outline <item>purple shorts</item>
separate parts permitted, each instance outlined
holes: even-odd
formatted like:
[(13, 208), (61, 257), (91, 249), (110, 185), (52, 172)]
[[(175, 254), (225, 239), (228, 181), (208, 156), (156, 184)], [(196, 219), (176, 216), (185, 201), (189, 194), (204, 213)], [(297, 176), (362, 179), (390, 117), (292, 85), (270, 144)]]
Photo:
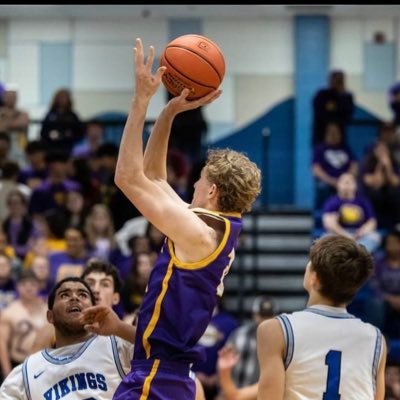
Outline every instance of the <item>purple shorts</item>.
[(131, 364), (131, 371), (122, 381), (119, 385), (112, 399), (115, 400), (194, 400), (196, 395), (196, 390), (194, 374), (190, 369), (189, 365), (176, 362), (153, 360), (133, 360)]

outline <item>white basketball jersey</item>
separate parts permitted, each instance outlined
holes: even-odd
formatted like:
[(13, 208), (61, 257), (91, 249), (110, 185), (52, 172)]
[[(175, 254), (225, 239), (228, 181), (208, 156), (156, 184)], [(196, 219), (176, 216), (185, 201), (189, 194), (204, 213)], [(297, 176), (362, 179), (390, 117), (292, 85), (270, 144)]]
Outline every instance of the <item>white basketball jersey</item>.
[(117, 338), (113, 336), (94, 336), (79, 346), (76, 352), (72, 353), (68, 351), (68, 347), (52, 350), (46, 349), (29, 356), (25, 361), (22, 368), (24, 386), (27, 399), (32, 400), (42, 399), (47, 400), (84, 400), (110, 400), (120, 382), (126, 374), (126, 365), (124, 370), (118, 352)]
[(286, 371), (284, 400), (373, 400), (375, 395), (376, 376), (383, 346), (381, 333), (379, 329), (347, 313), (346, 309), (318, 305), (290, 314), (282, 314), (277, 317), (282, 326), (286, 343), (285, 365)]

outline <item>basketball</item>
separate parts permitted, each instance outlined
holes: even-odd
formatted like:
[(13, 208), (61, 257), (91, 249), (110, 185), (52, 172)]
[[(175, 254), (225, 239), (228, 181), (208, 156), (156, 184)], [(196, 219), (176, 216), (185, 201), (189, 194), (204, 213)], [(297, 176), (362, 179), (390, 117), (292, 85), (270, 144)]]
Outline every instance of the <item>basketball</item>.
[(191, 91), (187, 98), (189, 100), (194, 100), (204, 96), (219, 87), (223, 80), (225, 73), (225, 62), (223, 53), (216, 43), (204, 36), (193, 34), (189, 34), (180, 36), (168, 43), (160, 57), (160, 66), (164, 66), (167, 68), (162, 78), (162, 82), (170, 94), (177, 97), (185, 87)]

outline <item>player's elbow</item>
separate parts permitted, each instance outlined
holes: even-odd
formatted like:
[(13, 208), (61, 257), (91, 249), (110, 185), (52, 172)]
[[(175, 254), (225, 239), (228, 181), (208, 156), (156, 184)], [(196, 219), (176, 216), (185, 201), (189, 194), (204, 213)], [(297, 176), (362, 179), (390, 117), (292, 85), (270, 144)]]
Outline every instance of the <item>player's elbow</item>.
[(136, 180), (135, 174), (133, 174), (126, 169), (127, 168), (117, 166), (114, 177), (114, 182), (118, 188), (124, 191), (125, 188), (130, 185), (134, 184), (137, 179)]

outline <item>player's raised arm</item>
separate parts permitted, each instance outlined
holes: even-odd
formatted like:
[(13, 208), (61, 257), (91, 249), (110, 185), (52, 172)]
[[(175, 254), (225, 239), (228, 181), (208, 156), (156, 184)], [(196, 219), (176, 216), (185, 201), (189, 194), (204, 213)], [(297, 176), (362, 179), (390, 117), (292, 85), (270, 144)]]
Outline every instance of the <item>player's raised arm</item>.
[[(115, 175), (115, 183), (124, 193), (141, 213), (147, 219), (163, 233), (179, 245), (181, 244), (185, 253), (190, 254), (200, 246), (200, 254), (197, 252), (197, 257), (206, 257), (215, 249), (215, 240), (212, 229), (210, 228), (181, 202), (178, 202), (145, 175), (144, 170), (143, 141), (142, 135), (148, 106), (152, 97), (159, 88), (165, 68), (161, 66), (154, 75), (151, 71), (154, 58), (154, 48), (150, 47), (149, 56), (145, 62), (142, 43), (140, 39), (136, 39), (135, 52), (135, 92), (129, 114), (124, 129), (121, 141)], [(216, 195), (215, 189), (210, 195)]]
[[(189, 89), (184, 89), (180, 95), (171, 99), (166, 105), (155, 122), (150, 136), (147, 143), (144, 155), (144, 170), (147, 177), (155, 182), (178, 201), (184, 202), (167, 182), (167, 162), (168, 144), (173, 121), (177, 114), (209, 104), (218, 98), (221, 94), (221, 90), (216, 90), (197, 100), (190, 101), (186, 99), (190, 92)], [(190, 135), (191, 131), (186, 133)]]

